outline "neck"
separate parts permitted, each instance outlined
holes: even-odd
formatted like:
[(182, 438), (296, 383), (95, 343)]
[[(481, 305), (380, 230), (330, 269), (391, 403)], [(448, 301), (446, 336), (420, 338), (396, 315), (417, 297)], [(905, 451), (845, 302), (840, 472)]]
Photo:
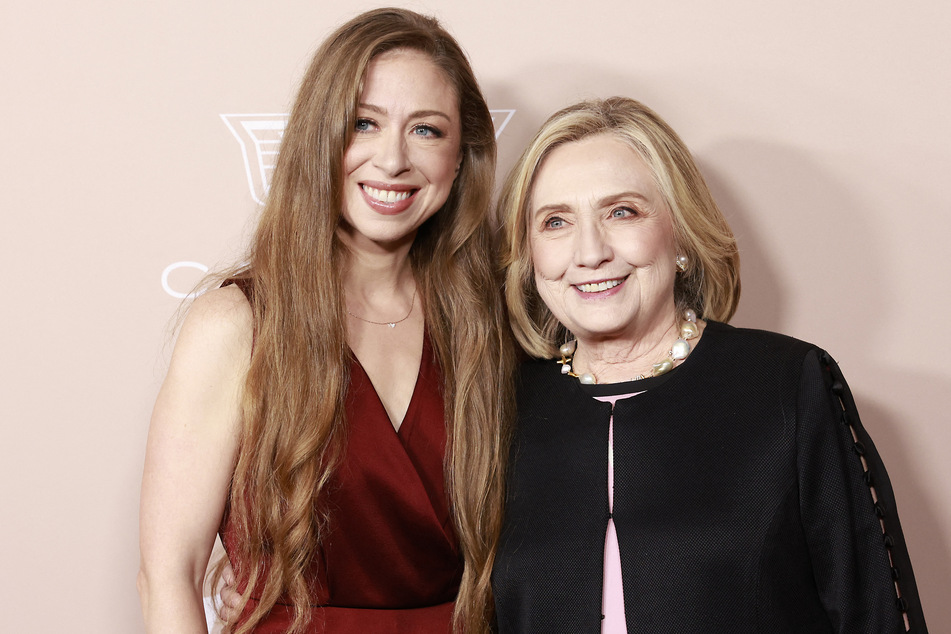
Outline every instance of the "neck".
[(649, 373), (653, 364), (665, 357), (674, 341), (679, 337), (681, 319), (676, 316), (671, 316), (635, 337), (596, 339), (583, 339), (579, 337), (574, 358), (575, 373), (585, 372), (594, 375), (599, 383), (614, 383), (627, 381), (638, 375)]
[(411, 294), (415, 286), (412, 267), (408, 258), (368, 258), (351, 254), (347, 261), (343, 276), (344, 287), (348, 298), (357, 298), (376, 295), (381, 293), (398, 294), (408, 290)]
[(380, 244), (365, 239), (361, 240), (341, 228), (337, 233), (347, 250), (343, 280), (348, 298), (357, 298), (382, 294), (398, 295), (408, 290), (409, 294), (415, 289), (409, 253), (413, 241), (412, 237), (397, 244)]
[(388, 263), (399, 262), (406, 259), (415, 240), (417, 231), (413, 231), (393, 240), (380, 241), (374, 240), (355, 230), (342, 220), (336, 230), (337, 237), (350, 253), (352, 258), (372, 262)]
[(346, 311), (351, 318), (351, 336), (353, 333), (352, 327), (366, 328), (368, 322), (374, 325), (402, 323), (410, 316), (416, 304), (417, 290), (407, 248), (399, 251), (381, 251), (349, 250), (343, 275)]

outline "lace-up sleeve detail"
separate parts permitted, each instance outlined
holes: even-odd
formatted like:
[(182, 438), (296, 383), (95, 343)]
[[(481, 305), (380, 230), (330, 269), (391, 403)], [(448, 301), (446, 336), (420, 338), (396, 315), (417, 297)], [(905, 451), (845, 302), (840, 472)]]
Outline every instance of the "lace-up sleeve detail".
[(890, 480), (874, 444), (862, 424), (849, 388), (837, 364), (828, 353), (813, 350), (805, 358), (799, 394), (797, 444), (801, 511), (819, 592), (831, 620), (838, 632), (927, 632)]

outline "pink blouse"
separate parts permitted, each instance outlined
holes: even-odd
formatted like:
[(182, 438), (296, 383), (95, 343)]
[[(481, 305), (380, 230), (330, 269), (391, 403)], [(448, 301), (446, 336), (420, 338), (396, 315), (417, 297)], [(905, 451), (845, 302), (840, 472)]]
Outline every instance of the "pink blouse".
[[(602, 606), (602, 634), (627, 634), (624, 609), (622, 575), (617, 535), (613, 520), (609, 517), (605, 538)], [(613, 513), (614, 468), (613, 461), (613, 414), (609, 424), (608, 467), (608, 495), (609, 511)], [(612, 409), (617, 400), (635, 396), (644, 392), (643, 391), (609, 396), (593, 397), (597, 400), (611, 403)]]

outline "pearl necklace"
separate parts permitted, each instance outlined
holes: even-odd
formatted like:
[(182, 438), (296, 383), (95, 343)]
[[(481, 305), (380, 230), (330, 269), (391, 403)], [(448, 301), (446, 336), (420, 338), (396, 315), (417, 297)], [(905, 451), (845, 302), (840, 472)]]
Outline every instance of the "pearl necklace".
[[(650, 373), (633, 376), (633, 381), (659, 376), (668, 372), (675, 366), (676, 362), (684, 360), (691, 353), (691, 346), (689, 341), (699, 336), (699, 328), (696, 323), (697, 319), (695, 311), (688, 309), (684, 315), (684, 320), (680, 327), (680, 337), (674, 342), (665, 358), (653, 364)], [(596, 384), (596, 378), (590, 373), (578, 374), (572, 371), (571, 361), (577, 346), (577, 340), (572, 340), (560, 346), (561, 359), (556, 362), (562, 365), (561, 373), (578, 379), (583, 384)]]
[(415, 286), (411, 301), (411, 305), (408, 313), (402, 318), (398, 320), (381, 322), (369, 320), (358, 316), (354, 314), (347, 308), (345, 308), (348, 315), (364, 322), (377, 325), (385, 325), (395, 329), (396, 324), (403, 322), (411, 315), (415, 304), (415, 299), (417, 291)]

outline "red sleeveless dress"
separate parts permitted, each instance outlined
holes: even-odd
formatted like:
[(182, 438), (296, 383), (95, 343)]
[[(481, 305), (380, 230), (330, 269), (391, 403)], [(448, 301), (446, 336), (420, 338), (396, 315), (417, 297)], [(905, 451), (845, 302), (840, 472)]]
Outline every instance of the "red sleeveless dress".
[[(354, 356), (346, 404), (349, 429), (345, 453), (326, 501), (332, 513), (331, 530), (309, 572), (312, 591), (311, 619), (307, 633), (353, 634), (370, 632), (449, 633), (454, 599), (457, 593), (463, 566), (445, 489), (443, 463), (447, 441), (440, 371), (426, 336), (415, 391), (399, 431), (395, 431), (366, 372)], [(283, 633), (293, 620), (293, 608), (280, 601), (254, 631), (263, 634)], [(232, 524), (226, 519), (222, 535), (226, 550), (231, 551), (235, 536)], [(253, 597), (242, 617), (246, 617), (257, 606)]]

